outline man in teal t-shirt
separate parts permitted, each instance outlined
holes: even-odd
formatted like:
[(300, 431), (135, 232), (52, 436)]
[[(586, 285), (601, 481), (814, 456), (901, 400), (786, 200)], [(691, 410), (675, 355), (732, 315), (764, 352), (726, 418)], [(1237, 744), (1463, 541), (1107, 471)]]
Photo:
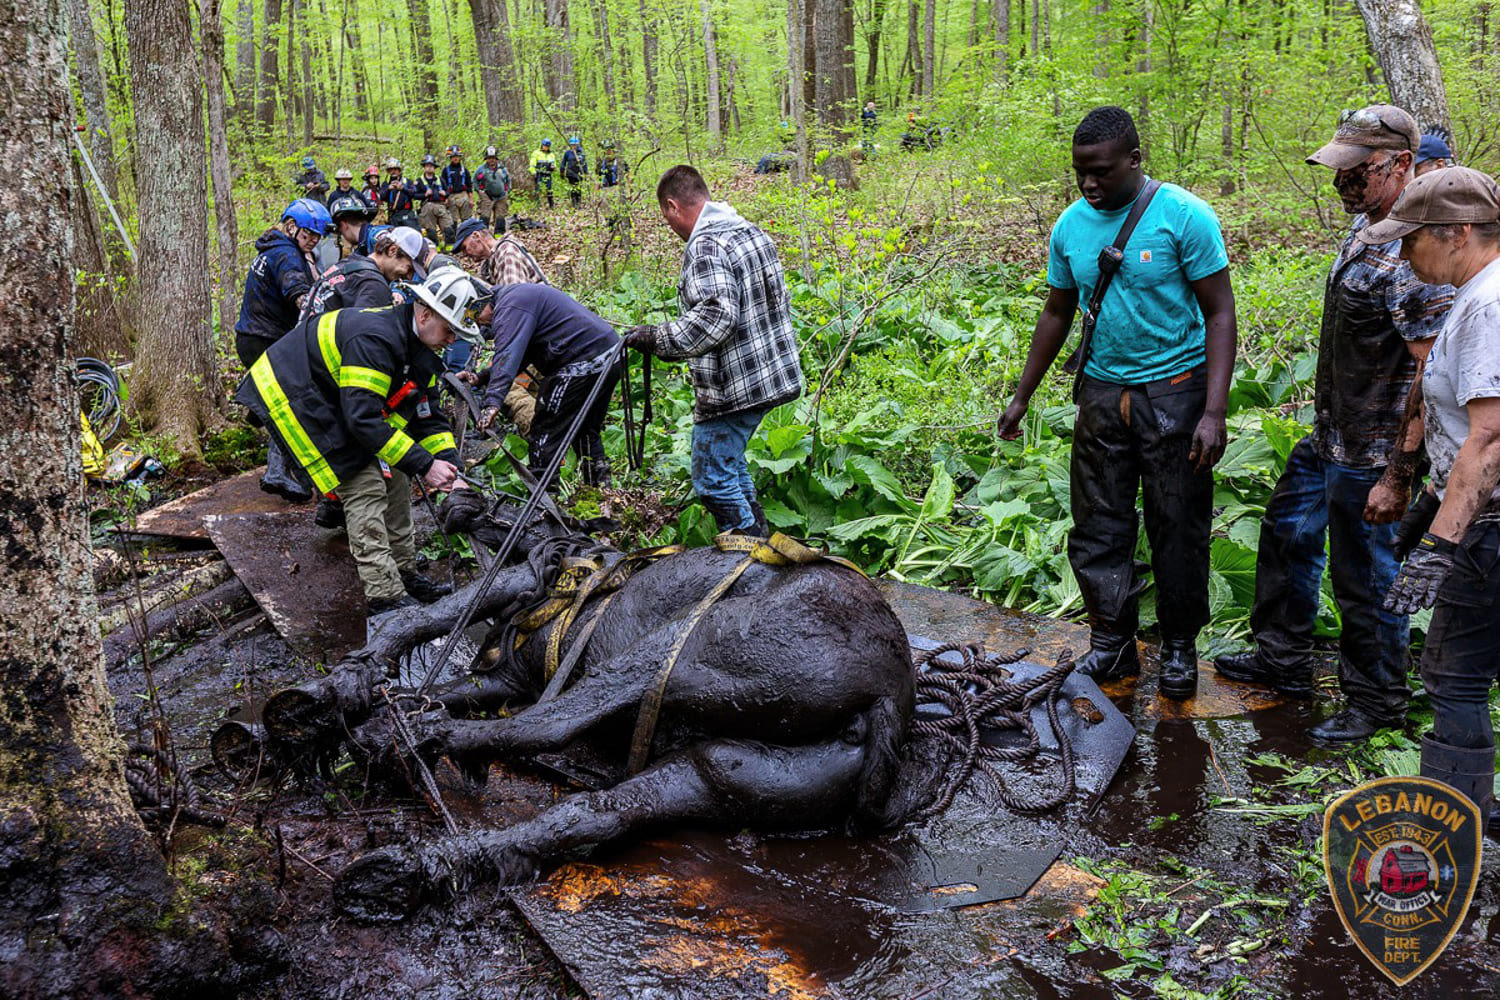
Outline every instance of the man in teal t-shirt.
[[(1157, 190), (1124, 248), (1122, 264), (1105, 293), (1080, 380), (1071, 464), (1072, 529), (1068, 554), (1091, 624), (1091, 648), (1077, 669), (1102, 681), (1139, 673), (1135, 641), (1140, 590), (1133, 559), (1138, 536), (1137, 491), (1142, 493), (1162, 645), (1160, 692), (1172, 698), (1192, 697), (1197, 681), (1196, 635), (1209, 619), (1208, 586), (1213, 483), (1211, 468), (1224, 453), (1227, 394), (1235, 355), (1236, 323), (1226, 252), (1215, 214), (1204, 201), (1176, 186), (1164, 183)], [(1073, 133), (1072, 164), (1083, 197), (1063, 211), (1050, 235), (1049, 291), (1014, 398), (999, 419), (1001, 437), (1016, 439), (1031, 397), (1065, 342), (1079, 303), (1089, 301), (1098, 280), (1100, 251), (1113, 243), (1146, 182), (1135, 124), (1128, 112), (1115, 106), (1092, 110)]]

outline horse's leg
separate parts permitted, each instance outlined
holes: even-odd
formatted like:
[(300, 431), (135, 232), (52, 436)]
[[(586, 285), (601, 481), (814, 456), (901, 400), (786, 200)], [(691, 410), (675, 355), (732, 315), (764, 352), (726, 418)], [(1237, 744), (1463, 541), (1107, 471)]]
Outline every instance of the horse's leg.
[(837, 823), (848, 814), (864, 764), (866, 747), (840, 739), (790, 749), (732, 740), (713, 741), (667, 757), (611, 789), (572, 795), (534, 818), (504, 829), (463, 835), (412, 848), (394, 845), (370, 853), (343, 870), (335, 884), (336, 904), (348, 915), (363, 920), (400, 920), (425, 900), (481, 880), (515, 883), (533, 878), (543, 865), (574, 849), (612, 842), (657, 826), (693, 822), (732, 827), (752, 823), (758, 827), (814, 828)]

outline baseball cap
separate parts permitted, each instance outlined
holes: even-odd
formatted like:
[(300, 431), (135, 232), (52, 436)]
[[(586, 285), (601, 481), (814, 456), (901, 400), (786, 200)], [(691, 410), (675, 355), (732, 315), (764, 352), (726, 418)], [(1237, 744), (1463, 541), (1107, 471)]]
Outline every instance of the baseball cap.
[(487, 229), (484, 222), (476, 217), (472, 217), (460, 223), (454, 234), (452, 245), (455, 249), (460, 247), (468, 237), (481, 230)]
[(420, 232), (410, 227), (401, 226), (391, 230), (390, 235), (400, 249), (410, 258), (414, 261), (418, 260), (424, 246), (424, 239)]
[(1443, 138), (1435, 134), (1430, 133), (1422, 135), (1415, 160), (1417, 164), (1432, 160), (1445, 159), (1453, 159), (1453, 154), (1451, 149)]
[(1306, 163), (1344, 170), (1356, 166), (1377, 150), (1410, 151), (1415, 153), (1419, 147), (1420, 133), (1415, 119), (1401, 108), (1391, 105), (1372, 105), (1358, 110), (1347, 110), (1340, 115), (1338, 127), (1332, 140), (1307, 157)]
[(1385, 220), (1367, 227), (1358, 234), (1363, 242), (1377, 246), (1401, 238), (1426, 225), (1478, 224), (1500, 222), (1500, 186), (1486, 174), (1468, 167), (1455, 167), (1427, 173), (1408, 184)]

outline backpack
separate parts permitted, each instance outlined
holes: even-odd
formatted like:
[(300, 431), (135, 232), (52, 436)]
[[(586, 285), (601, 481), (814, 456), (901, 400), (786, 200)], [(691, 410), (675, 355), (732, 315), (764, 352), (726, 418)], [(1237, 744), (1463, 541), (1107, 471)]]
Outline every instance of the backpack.
[(502, 167), (498, 167), (493, 171), (485, 171), (482, 182), (484, 193), (492, 199), (497, 199), (506, 195), (506, 185)]
[(379, 273), (379, 268), (370, 258), (361, 254), (348, 257), (327, 269), (311, 288), (306, 297), (298, 318), (299, 322), (328, 311), (330, 300), (340, 291), (348, 276), (359, 271), (374, 271)]

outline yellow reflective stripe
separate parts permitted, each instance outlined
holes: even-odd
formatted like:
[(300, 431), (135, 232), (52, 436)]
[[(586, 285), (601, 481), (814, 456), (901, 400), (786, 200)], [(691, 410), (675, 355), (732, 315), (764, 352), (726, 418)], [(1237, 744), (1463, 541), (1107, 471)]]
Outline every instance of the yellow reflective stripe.
[(321, 315), (318, 323), (317, 336), (320, 350), (327, 370), (336, 383), (340, 384), (341, 354), (336, 343), (336, 322), (337, 310)]
[(452, 434), (448, 432), (442, 432), (423, 438), (418, 442), (419, 446), (431, 453), (435, 456), (445, 450), (456, 450), (456, 443)]
[(377, 370), (364, 367), (351, 365), (340, 368), (336, 375), (336, 382), (340, 388), (357, 388), (369, 390), (384, 399), (389, 393), (391, 380), (389, 376)]
[(289, 401), (276, 379), (267, 355), (263, 355), (251, 366), (250, 375), (268, 410), (268, 414), (295, 457), (308, 473), (318, 490), (325, 493), (335, 490), (339, 481), (327, 462), (318, 451), (293, 411)]
[(391, 413), (386, 415), (385, 420), (389, 426), (397, 430), (402, 430), (407, 426), (408, 420), (399, 413)]
[(389, 464), (394, 465), (398, 464), (416, 443), (402, 431), (396, 430), (378, 451), (378, 456)]

